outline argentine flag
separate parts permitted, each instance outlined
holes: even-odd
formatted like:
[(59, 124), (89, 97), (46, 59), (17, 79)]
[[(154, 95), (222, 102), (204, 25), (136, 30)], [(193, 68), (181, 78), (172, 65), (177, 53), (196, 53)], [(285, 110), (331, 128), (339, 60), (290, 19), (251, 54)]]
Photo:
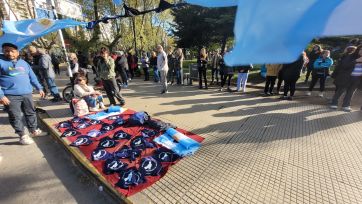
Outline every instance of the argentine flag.
[(232, 52), (225, 56), (225, 60), (228, 65), (234, 65), (272, 63), (287, 63), (295, 61), (311, 40), (316, 37), (330, 36), (353, 35), (362, 33), (362, 24), (361, 26), (362, 13), (360, 10), (362, 7), (362, 0), (230, 0), (186, 0), (188, 3), (203, 6), (213, 7), (234, 6), (238, 6), (236, 17), (234, 30), (235, 38), (235, 44)]

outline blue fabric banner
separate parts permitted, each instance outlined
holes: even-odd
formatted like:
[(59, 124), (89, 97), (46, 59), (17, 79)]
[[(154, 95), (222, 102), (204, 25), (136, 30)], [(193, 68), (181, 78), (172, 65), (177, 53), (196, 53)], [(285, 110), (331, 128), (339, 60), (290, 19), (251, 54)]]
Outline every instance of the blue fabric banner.
[(3, 28), (0, 34), (0, 45), (7, 42), (17, 45), (20, 49), (24, 47), (36, 39), (50, 33), (61, 29), (78, 26), (86, 26), (87, 22), (80, 22), (73, 20), (69, 19), (55, 20), (44, 18), (42, 19), (35, 19), (16, 21), (3, 21)]
[(113, 0), (113, 3), (117, 5), (118, 6), (119, 6), (123, 3), (122, 0)]

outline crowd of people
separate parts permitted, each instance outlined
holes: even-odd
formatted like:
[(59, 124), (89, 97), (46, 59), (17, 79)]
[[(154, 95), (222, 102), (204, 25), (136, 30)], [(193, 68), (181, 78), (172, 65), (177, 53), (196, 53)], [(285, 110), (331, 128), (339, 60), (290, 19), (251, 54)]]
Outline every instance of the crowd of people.
[[(182, 48), (166, 50), (159, 44), (152, 53), (142, 52), (139, 59), (136, 53), (132, 52), (116, 51), (111, 53), (106, 47), (102, 47), (98, 52), (86, 58), (81, 52), (69, 54), (71, 75), (69, 84), (73, 86), (74, 97), (71, 103), (77, 114), (83, 114), (98, 111), (106, 108), (101, 91), (96, 90), (89, 83), (88, 73), (93, 72), (96, 76), (95, 80), (98, 86), (102, 86), (109, 100), (110, 105), (125, 105), (125, 101), (121, 93), (121, 88), (128, 88), (129, 83), (139, 72), (139, 64), (144, 76), (144, 81), (149, 81), (153, 72), (153, 80), (156, 84), (160, 84), (160, 94), (168, 94), (168, 86), (175, 84), (180, 86), (183, 82), (183, 65), (184, 57)], [(27, 126), (30, 134), (35, 135), (44, 134), (37, 126), (33, 101), (32, 97), (33, 87), (38, 90), (41, 98), (45, 98), (48, 94), (53, 95), (52, 102), (58, 102), (62, 100), (55, 79), (60, 73), (59, 65), (63, 60), (53, 53), (49, 54), (45, 49), (29, 46), (25, 53), (21, 55), (16, 45), (9, 43), (2, 44), (3, 54), (0, 59), (0, 103), (4, 105), (9, 115), (9, 120), (15, 131), (20, 137), (20, 144), (30, 144), (34, 141), (26, 134), (23, 127)], [(351, 111), (351, 101), (355, 92), (362, 84), (362, 45), (357, 42), (346, 47), (338, 60), (333, 60), (330, 55), (330, 51), (316, 44), (309, 53), (302, 52), (299, 58), (294, 62), (286, 64), (266, 64), (266, 80), (263, 94), (265, 97), (273, 95), (280, 94), (282, 100), (292, 100), (296, 90), (296, 84), (302, 73), (306, 73), (305, 83), (310, 83), (306, 96), (311, 96), (316, 85), (319, 80), (319, 96), (323, 98), (327, 76), (333, 77), (336, 86), (334, 95), (329, 108), (337, 109), (339, 100), (343, 94), (342, 110)], [(249, 73), (253, 68), (252, 64), (233, 67), (226, 66), (224, 60), (225, 51), (216, 50), (209, 53), (203, 47), (197, 57), (198, 79), (199, 79), (198, 88), (207, 90), (209, 86), (219, 86), (219, 91), (223, 91), (226, 84), (228, 91), (239, 91), (245, 92)], [(237, 72), (236, 89), (232, 90), (231, 85), (235, 73)], [(211, 68), (211, 83), (207, 81), (207, 69)], [(336, 64), (333, 73), (329, 73), (334, 64)], [(22, 115), (24, 115), (27, 124), (23, 124)], [(284, 84), (283, 92), (280, 92), (283, 82)], [(274, 92), (275, 83), (277, 85), (276, 92)], [(82, 112), (82, 105), (86, 110)]]

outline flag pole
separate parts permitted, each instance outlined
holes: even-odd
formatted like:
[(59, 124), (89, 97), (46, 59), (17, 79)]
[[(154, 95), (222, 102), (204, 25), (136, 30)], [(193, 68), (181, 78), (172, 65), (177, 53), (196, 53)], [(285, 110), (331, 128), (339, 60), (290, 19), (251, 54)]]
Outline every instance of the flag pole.
[[(65, 55), (65, 59), (67, 64), (67, 71), (68, 75), (70, 78), (73, 77), (72, 72), (70, 66), (70, 62), (68, 56), (67, 50), (65, 44), (63, 35), (61, 29), (59, 29), (58, 32), (62, 46), (63, 54)], [(54, 19), (56, 20), (58, 19), (58, 15), (56, 11), (54, 0), (51, 0), (51, 4), (53, 13), (54, 15)]]

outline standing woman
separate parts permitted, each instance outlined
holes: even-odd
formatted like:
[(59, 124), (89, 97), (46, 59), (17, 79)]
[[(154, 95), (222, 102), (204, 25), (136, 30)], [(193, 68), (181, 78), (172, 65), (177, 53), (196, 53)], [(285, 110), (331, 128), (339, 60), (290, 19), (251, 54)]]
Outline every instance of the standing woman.
[(323, 49), (322, 54), (317, 60), (315, 60), (313, 67), (314, 67), (312, 73), (312, 80), (310, 85), (309, 90), (306, 95), (309, 96), (310, 96), (313, 89), (319, 78), (320, 82), (320, 91), (319, 96), (322, 97), (323, 97), (324, 94), (325, 84), (326, 79), (329, 74), (329, 70), (332, 65), (333, 65), (333, 61), (330, 57), (330, 51), (328, 50), (324, 50)]
[(362, 45), (357, 48), (354, 46), (347, 47), (345, 52), (342, 56), (339, 63), (336, 68), (331, 77), (334, 78), (334, 83), (336, 86), (336, 90), (334, 95), (332, 101), (330, 108), (334, 109), (338, 109), (338, 101), (342, 94), (346, 93), (343, 101), (342, 108), (345, 111), (351, 111), (350, 104), (353, 96), (358, 87), (361, 83), (362, 77)]
[(79, 74), (79, 66), (78, 59), (75, 53), (70, 53), (69, 55), (71, 71), (73, 76), (71, 78), (71, 84), (74, 86), (75, 79), (77, 79), (77, 77)]
[(160, 81), (160, 77), (158, 76), (160, 76), (159, 71), (157, 65), (157, 57), (156, 52), (152, 51), (151, 57), (150, 60), (150, 65), (152, 69), (153, 67), (154, 81), (154, 82), (158, 83)]
[(149, 81), (149, 58), (147, 56), (146, 52), (143, 52), (142, 54), (141, 61), (141, 65), (145, 75), (145, 77), (144, 81)]
[(176, 77), (177, 85), (181, 85), (181, 77), (183, 64), (184, 56), (181, 48), (179, 48), (176, 50), (175, 59), (175, 65)]
[(314, 45), (313, 49), (307, 56), (309, 60), (309, 62), (307, 66), (307, 72), (306, 76), (305, 83), (307, 83), (310, 75), (313, 69), (314, 62), (320, 57), (322, 50), (321, 46), (319, 45)]
[(207, 71), (208, 56), (205, 48), (202, 48), (200, 51), (200, 53), (197, 60), (198, 67), (199, 81), (199, 89), (202, 89), (202, 78), (204, 79), (205, 87), (206, 90), (208, 88), (207, 85), (206, 71)]

